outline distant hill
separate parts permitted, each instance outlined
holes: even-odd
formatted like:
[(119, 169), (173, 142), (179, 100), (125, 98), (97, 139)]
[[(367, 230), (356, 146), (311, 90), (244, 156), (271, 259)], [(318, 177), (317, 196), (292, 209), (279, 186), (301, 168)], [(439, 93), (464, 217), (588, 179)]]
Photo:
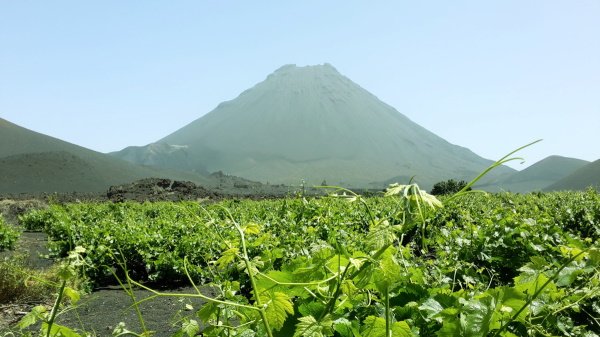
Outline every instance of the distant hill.
[(492, 185), (481, 185), (477, 187), (492, 191), (496, 191), (500, 190), (518, 193), (540, 191), (588, 164), (590, 162), (583, 160), (558, 156), (549, 156), (520, 171), (515, 172), (500, 179)]
[(0, 158), (0, 191), (10, 193), (45, 192), (101, 191), (106, 185), (102, 178), (102, 172), (82, 159), (68, 152), (58, 151), (54, 152), (33, 153), (21, 154)]
[(600, 160), (597, 160), (580, 168), (571, 174), (544, 189), (547, 191), (566, 190), (583, 190), (591, 186), (595, 187), (600, 192)]
[(151, 177), (161, 177), (195, 181), (202, 183), (206, 178), (190, 173), (185, 173), (140, 166), (57, 139), (24, 128), (0, 118), (0, 193), (51, 192), (95, 192), (106, 191), (109, 186), (133, 181), (139, 179)]
[(187, 151), (188, 145), (180, 146), (157, 142), (144, 146), (131, 146), (117, 152), (110, 153), (110, 154), (130, 162), (156, 167), (184, 170), (195, 172), (205, 175), (211, 174), (200, 166), (189, 165), (194, 162), (192, 155)]
[[(165, 167), (177, 167), (198, 171), (219, 171), (253, 180), (272, 183), (299, 184), (303, 178), (310, 185), (317, 185), (323, 182), (353, 187), (377, 187), (383, 182), (394, 177), (413, 177), (425, 188), (430, 188), (435, 182), (451, 178), (471, 179), (492, 163), (465, 148), (451, 144), (415, 123), (340, 73), (331, 64), (313, 66), (301, 67), (289, 65), (280, 68), (260, 83), (245, 91), (233, 100), (222, 103), (209, 113), (155, 143), (145, 147), (129, 148), (112, 155), (137, 163)], [(493, 177), (515, 171), (506, 166), (492, 172)]]

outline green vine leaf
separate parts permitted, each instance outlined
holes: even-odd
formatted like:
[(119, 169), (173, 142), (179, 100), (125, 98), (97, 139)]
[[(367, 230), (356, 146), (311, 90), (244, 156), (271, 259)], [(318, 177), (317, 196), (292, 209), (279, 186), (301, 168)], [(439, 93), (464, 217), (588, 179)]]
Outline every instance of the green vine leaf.
[(374, 281), (379, 291), (384, 292), (391, 288), (393, 285), (401, 280), (402, 270), (394, 255), (397, 250), (393, 247), (389, 247), (382, 255), (378, 266), (375, 270), (374, 277)]
[(261, 227), (259, 224), (252, 222), (250, 223), (248, 223), (243, 229), (244, 233), (250, 235), (258, 235), (261, 231)]
[(326, 318), (323, 322), (319, 322), (312, 316), (306, 316), (300, 318), (295, 330), (294, 337), (322, 337), (331, 335), (331, 329), (332, 321)]
[(72, 288), (69, 287), (65, 287), (64, 292), (65, 295), (70, 299), (72, 304), (77, 304), (77, 303), (80, 299), (80, 293)]
[(266, 307), (266, 315), (269, 322), (273, 329), (278, 330), (282, 328), (285, 321), (288, 316), (294, 314), (293, 304), (290, 298), (285, 293), (279, 292), (263, 292), (260, 296), (261, 301)]
[(188, 320), (190, 321), (185, 321), (182, 325), (182, 331), (188, 335), (189, 337), (193, 337), (197, 335), (200, 331), (200, 327), (198, 322), (195, 320)]
[[(363, 332), (362, 337), (390, 337), (386, 335), (386, 322), (384, 318), (372, 316), (368, 316), (364, 323), (364, 328)], [(394, 322), (391, 326), (391, 336), (396, 337), (409, 337), (414, 336), (412, 332), (409, 325), (404, 321), (399, 322)]]
[(34, 324), (39, 320), (42, 320), (47, 310), (44, 306), (40, 305), (34, 307), (31, 311), (24, 316), (22, 318), (17, 325), (20, 329), (24, 329)]
[(234, 262), (240, 250), (236, 247), (232, 247), (225, 251), (222, 255), (216, 262), (216, 263), (220, 269), (224, 269), (229, 265)]

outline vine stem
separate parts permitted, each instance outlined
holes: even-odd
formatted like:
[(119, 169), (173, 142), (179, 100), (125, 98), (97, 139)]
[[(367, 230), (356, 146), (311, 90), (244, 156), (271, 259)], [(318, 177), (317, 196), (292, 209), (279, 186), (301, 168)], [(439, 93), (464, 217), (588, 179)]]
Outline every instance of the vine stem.
[(260, 311), (259, 311), (265, 328), (268, 336), (273, 337), (272, 331), (266, 315), (265, 309), (260, 298), (258, 290), (253, 273), (251, 263), (248, 256), (247, 251), (246, 245), (245, 238), (243, 231), (236, 222), (236, 227), (240, 233), (243, 253), (243, 259), (245, 263), (253, 290), (254, 292), (256, 304)]
[(572, 262), (576, 260), (580, 256), (586, 252), (582, 251), (577, 254), (573, 256), (568, 260), (554, 273), (552, 277), (547, 280), (528, 300), (516, 313), (495, 332), (492, 337), (500, 336), (498, 335), (507, 328), (509, 324), (517, 318), (541, 293), (552, 281), (556, 279), (561, 271)]
[(229, 210), (225, 209), (226, 212), (236, 228), (240, 235), (240, 239), (242, 246), (242, 257), (244, 261), (249, 277), (253, 291), (255, 296), (256, 306), (259, 311), (264, 326), (267, 333), (268, 337), (273, 337), (272, 331), (266, 315), (266, 307), (263, 305), (259, 295), (258, 288), (253, 274), (252, 265), (249, 258), (247, 251), (245, 236), (243, 230), (239, 225), (233, 218)]
[(391, 325), (391, 321), (389, 297), (389, 288), (387, 285), (385, 291), (384, 297), (385, 295), (385, 304), (386, 332), (386, 336), (388, 337), (392, 337)]
[(46, 337), (50, 337), (52, 325), (53, 325), (56, 318), (57, 312), (63, 297), (67, 281), (63, 280), (60, 287), (57, 298), (54, 305), (52, 309), (51, 316), (48, 322), (48, 328), (47, 332)]
[(134, 309), (141, 327), (144, 333), (147, 334), (148, 332), (144, 319), (138, 304), (137, 299), (133, 291), (132, 280), (130, 277), (125, 258), (125, 256), (119, 247), (119, 252), (122, 258), (123, 259), (117, 259), (116, 255), (112, 255), (113, 259), (120, 265), (123, 270), (125, 274), (125, 278), (127, 283), (126, 287), (116, 273), (111, 271), (113, 275), (125, 292), (130, 298), (132, 300)]

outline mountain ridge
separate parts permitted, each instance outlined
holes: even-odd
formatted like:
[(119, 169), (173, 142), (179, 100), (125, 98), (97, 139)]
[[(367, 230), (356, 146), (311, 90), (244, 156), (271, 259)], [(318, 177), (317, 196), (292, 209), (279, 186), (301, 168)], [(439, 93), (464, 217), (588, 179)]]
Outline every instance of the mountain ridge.
[(490, 185), (478, 185), (478, 187), (492, 191), (508, 191), (518, 193), (540, 191), (552, 184), (569, 175), (590, 162), (584, 160), (556, 155), (551, 155), (535, 163), (520, 171), (509, 174)]
[(598, 191), (600, 191), (600, 159), (588, 164), (576, 170), (576, 171), (545, 188), (544, 191), (571, 190), (583, 190), (587, 188), (594, 188)]
[(152, 167), (144, 167), (49, 136), (30, 130), (0, 118), (0, 192), (13, 193), (46, 192), (104, 192), (112, 185), (129, 182), (139, 179), (150, 177), (157, 177), (176, 178), (182, 180), (190, 180), (201, 183), (207, 181), (203, 177), (185, 172), (172, 172)]
[[(401, 175), (417, 176), (417, 182), (427, 187), (440, 180), (451, 178), (471, 179), (493, 162), (480, 157), (468, 149), (450, 143), (415, 123), (392, 107), (341, 74), (330, 64), (300, 67), (286, 64), (267, 76), (265, 80), (244, 91), (232, 100), (224, 102), (208, 113), (156, 142), (187, 147), (189, 161), (180, 163), (181, 167), (210, 171), (220, 171), (254, 180), (296, 184), (303, 179), (318, 185), (322, 180), (354, 187), (371, 186), (375, 182)], [(501, 167), (491, 175), (513, 172), (509, 167)], [(116, 152), (116, 156), (123, 157), (123, 152)]]

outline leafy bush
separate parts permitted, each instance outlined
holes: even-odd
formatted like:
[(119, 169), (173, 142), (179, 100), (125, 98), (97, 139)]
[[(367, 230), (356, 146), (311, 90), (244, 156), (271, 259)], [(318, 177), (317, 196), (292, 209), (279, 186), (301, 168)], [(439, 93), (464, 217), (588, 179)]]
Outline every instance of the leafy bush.
[(50, 283), (57, 279), (54, 269), (45, 272), (35, 271), (26, 267), (24, 256), (12, 256), (11, 258), (0, 261), (0, 303), (8, 303), (16, 301), (27, 302), (29, 303), (43, 301), (51, 297), (53, 292), (53, 288)]
[(0, 213), (0, 252), (7, 249), (13, 249), (15, 244), (20, 236), (19, 232), (4, 222), (2, 215)]
[[(455, 194), (466, 186), (467, 186), (467, 182), (463, 180), (457, 181), (453, 179), (449, 179), (449, 180), (436, 183), (431, 191), (431, 195), (448, 195)], [(471, 188), (466, 189), (471, 191)]]
[(502, 194), (491, 195), (471, 194), (447, 199), (441, 209), (436, 199), (412, 185), (396, 185), (383, 197), (364, 198), (356, 195), (345, 194), (317, 199), (296, 198), (260, 201), (226, 201), (205, 205), (192, 202), (178, 203), (97, 203), (56, 206), (30, 217), (33, 227), (43, 228), (52, 240), (53, 253), (66, 257), (72, 249), (81, 245), (87, 275), (98, 281), (114, 272), (131, 282), (149, 279), (169, 284), (189, 278), (212, 286), (217, 291), (214, 299), (199, 293), (190, 295), (207, 299), (207, 304), (183, 323), (181, 335), (196, 335), (202, 325), (205, 336), (219, 336), (229, 334), (256, 336), (415, 336), (518, 336), (537, 335), (592, 336), (599, 327), (593, 318), (597, 315), (600, 296), (600, 254), (599, 250), (600, 196), (595, 192), (578, 192), (524, 195)]

